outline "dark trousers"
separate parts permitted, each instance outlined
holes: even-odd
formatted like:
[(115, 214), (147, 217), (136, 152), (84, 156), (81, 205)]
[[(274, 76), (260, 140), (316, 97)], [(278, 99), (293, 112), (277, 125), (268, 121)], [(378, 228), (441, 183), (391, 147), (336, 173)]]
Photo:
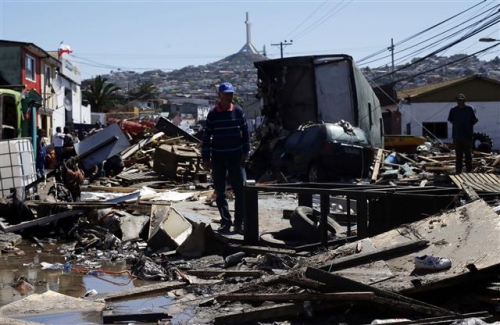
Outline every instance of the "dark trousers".
[(465, 154), (465, 164), (467, 172), (472, 172), (472, 140), (454, 140), (455, 151), (456, 155), (456, 159), (455, 163), (456, 167), (456, 174), (460, 174), (462, 172), (463, 164), (463, 157)]
[(45, 177), (45, 154), (43, 153), (38, 153), (36, 157), (36, 163), (35, 161), (36, 166), (37, 174), (39, 178), (41, 178)]
[(212, 158), (211, 162), (212, 166), (212, 179), (216, 193), (216, 203), (222, 219), (221, 224), (230, 226), (234, 223), (231, 220), (231, 215), (229, 211), (226, 193), (227, 176), (229, 176), (230, 182), (235, 198), (234, 226), (242, 226), (243, 220), (243, 185), (246, 178), (246, 174), (241, 161), (242, 157), (240, 152), (235, 153), (227, 154), (212, 154)]
[(62, 158), (62, 147), (54, 147), (55, 154), (56, 166), (61, 162)]

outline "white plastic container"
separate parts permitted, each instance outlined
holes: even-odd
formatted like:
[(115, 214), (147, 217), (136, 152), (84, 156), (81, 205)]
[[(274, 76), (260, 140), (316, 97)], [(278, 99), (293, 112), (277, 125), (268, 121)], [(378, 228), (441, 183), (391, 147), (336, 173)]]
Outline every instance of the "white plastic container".
[(0, 197), (6, 197), (10, 195), (12, 187), (17, 189), (17, 194), (21, 199), (25, 199), (25, 186), (26, 186), (37, 180), (36, 170), (36, 166), (33, 154), (33, 149), (30, 138), (21, 138), (17, 139), (5, 140), (0, 141)]

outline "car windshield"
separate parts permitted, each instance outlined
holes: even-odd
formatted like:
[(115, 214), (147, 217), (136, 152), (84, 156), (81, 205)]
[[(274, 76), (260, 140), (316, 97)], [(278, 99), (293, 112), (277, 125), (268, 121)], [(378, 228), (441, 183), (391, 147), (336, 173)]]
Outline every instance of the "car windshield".
[(347, 143), (359, 144), (366, 145), (370, 145), (364, 133), (361, 129), (353, 127), (353, 133), (345, 131), (343, 127), (336, 125), (328, 125), (328, 132), (330, 136), (330, 140), (342, 142)]

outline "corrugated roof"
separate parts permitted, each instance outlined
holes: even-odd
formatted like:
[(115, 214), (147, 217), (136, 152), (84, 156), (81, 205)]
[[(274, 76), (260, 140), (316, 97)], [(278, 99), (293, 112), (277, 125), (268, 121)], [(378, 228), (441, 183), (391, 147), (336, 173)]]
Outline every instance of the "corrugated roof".
[(443, 89), (452, 87), (475, 79), (482, 79), (489, 82), (495, 83), (500, 85), (499, 81), (476, 74), (476, 75), (467, 76), (434, 84), (427, 85), (410, 89), (403, 90), (397, 92), (397, 96), (398, 100), (406, 98), (417, 98)]

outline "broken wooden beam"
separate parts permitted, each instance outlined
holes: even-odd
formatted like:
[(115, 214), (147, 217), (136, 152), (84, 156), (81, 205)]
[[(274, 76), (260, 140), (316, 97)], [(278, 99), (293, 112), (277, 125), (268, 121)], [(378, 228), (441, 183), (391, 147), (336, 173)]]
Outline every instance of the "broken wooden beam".
[(369, 252), (354, 254), (336, 259), (322, 266), (318, 267), (318, 269), (325, 270), (331, 272), (350, 267), (358, 266), (364, 264), (377, 260), (383, 259), (385, 257), (393, 256), (400, 253), (407, 253), (407, 252), (423, 248), (428, 246), (429, 242), (425, 240), (418, 240), (416, 241), (406, 242), (380, 248)]
[[(475, 312), (457, 315), (449, 316), (440, 316), (436, 317), (424, 318), (416, 320), (408, 321), (392, 322), (389, 324), (400, 325), (404, 325), (402, 324), (409, 325), (436, 325), (440, 324), (444, 325), (453, 323), (458, 320), (468, 318), (475, 318), (484, 319), (490, 317), (489, 313), (485, 311)], [(368, 324), (362, 324), (365, 325), (371, 325), (372, 323)]]
[(20, 224), (5, 226), (3, 228), (3, 232), (14, 232), (36, 226), (45, 225), (58, 220), (76, 215), (85, 212), (82, 210), (71, 210), (55, 214), (45, 217), (20, 223)]
[(281, 301), (279, 302), (288, 301), (339, 301), (371, 300), (375, 298), (375, 294), (372, 292), (343, 292), (339, 293), (315, 293), (309, 294), (287, 293), (274, 293), (270, 294), (256, 293), (240, 293), (222, 294), (216, 297), (217, 300), (222, 301)]
[(384, 155), (384, 150), (382, 149), (378, 149), (377, 152), (376, 159), (375, 157), (375, 162), (371, 179), (372, 182), (374, 182), (377, 180), (380, 168)]
[(173, 317), (168, 314), (163, 312), (151, 313), (127, 314), (113, 314), (113, 311), (102, 311), (102, 324), (127, 323), (152, 323), (152, 322), (156, 323), (161, 320), (171, 319)]
[(261, 271), (249, 270), (235, 270), (213, 269), (200, 269), (196, 270), (190, 270), (186, 271), (187, 274), (192, 275), (199, 277), (215, 277), (219, 276), (230, 277), (259, 277), (265, 274), (265, 273)]
[[(420, 301), (395, 293), (377, 288), (340, 276), (315, 268), (307, 267), (305, 273), (308, 278), (324, 283), (332, 289), (330, 290), (341, 291), (363, 291), (361, 292), (371, 291), (375, 293), (378, 297), (391, 299), (391, 301), (398, 301), (406, 303), (406, 307), (413, 309), (427, 315), (436, 316), (442, 316), (457, 315), (457, 314), (449, 310)], [(387, 301), (380, 301), (381, 303)]]
[(163, 132), (159, 132), (146, 139), (144, 139), (140, 141), (136, 144), (123, 151), (120, 157), (124, 160), (131, 156), (136, 152), (142, 148), (158, 138), (162, 137), (164, 134)]
[(304, 307), (302, 303), (287, 303), (283, 304), (256, 308), (242, 312), (231, 313), (215, 317), (214, 321), (215, 325), (228, 324), (239, 324), (243, 323), (261, 321), (267, 319), (276, 319), (281, 317), (292, 316), (296, 316), (304, 312)]
[[(343, 245), (344, 244), (352, 242), (358, 240), (358, 236), (346, 236), (348, 237), (343, 237), (334, 239), (327, 241), (327, 246)], [(313, 250), (325, 246), (324, 244), (317, 242), (319, 243), (304, 244), (306, 245), (297, 246), (294, 248), (296, 252), (300, 252)]]
[(181, 287), (185, 285), (185, 282), (175, 281), (167, 281), (169, 282), (155, 283), (155, 284), (138, 287), (125, 290), (107, 293), (87, 297), (84, 299), (95, 301), (103, 300), (107, 302), (110, 301), (114, 301), (134, 299), (140, 296), (144, 296), (152, 294), (156, 294), (170, 291)]
[[(234, 252), (242, 251), (248, 254), (257, 254), (255, 255), (262, 254), (270, 253), (275, 254), (296, 255), (298, 254), (296, 250), (290, 249), (275, 248), (258, 246), (248, 245), (228, 245), (228, 248), (231, 252), (235, 251)], [(304, 255), (300, 252), (299, 255)]]

